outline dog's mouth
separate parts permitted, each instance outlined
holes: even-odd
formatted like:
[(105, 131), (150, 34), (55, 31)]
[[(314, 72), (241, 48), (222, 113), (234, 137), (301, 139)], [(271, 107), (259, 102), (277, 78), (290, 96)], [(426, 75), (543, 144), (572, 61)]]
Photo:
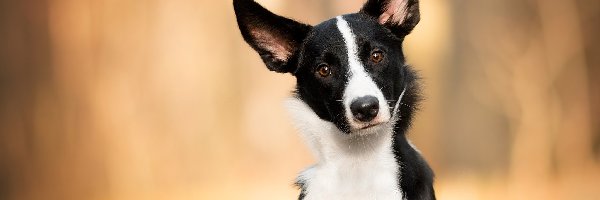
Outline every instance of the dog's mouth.
[(379, 123), (369, 124), (361, 128), (358, 129), (360, 130), (366, 130), (379, 125), (383, 124), (383, 122), (381, 122)]
[(381, 122), (376, 122), (365, 124), (359, 127), (353, 127), (349, 133), (351, 135), (370, 135), (379, 132), (382, 128), (386, 127), (387, 122), (383, 122), (379, 121)]
[(386, 121), (380, 121), (378, 122), (374, 122), (366, 124), (363, 125), (354, 129), (356, 131), (363, 132), (367, 131), (367, 132), (371, 130), (376, 129), (387, 123)]

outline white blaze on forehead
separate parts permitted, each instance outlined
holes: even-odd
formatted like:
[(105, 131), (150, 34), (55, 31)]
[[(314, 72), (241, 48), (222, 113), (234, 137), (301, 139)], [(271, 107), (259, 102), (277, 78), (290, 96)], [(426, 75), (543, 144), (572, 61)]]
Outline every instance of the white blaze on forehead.
[(365, 69), (358, 56), (358, 47), (356, 42), (356, 38), (348, 23), (342, 16), (337, 16), (337, 26), (343, 37), (348, 52), (348, 82), (344, 92), (343, 101), (346, 112), (346, 117), (353, 128), (361, 128), (368, 125), (361, 124), (353, 120), (353, 116), (349, 108), (352, 101), (360, 97), (369, 96), (373, 96), (377, 98), (379, 102), (379, 112), (377, 117), (373, 121), (374, 123), (385, 122), (389, 121), (390, 114), (386, 99), (384, 97), (380, 89), (365, 70)]
[(337, 22), (337, 26), (342, 35), (347, 48), (348, 57), (348, 61), (350, 69), (351, 72), (360, 71), (364, 72), (364, 68), (363, 68), (357, 55), (358, 53), (358, 49), (354, 35), (351, 28), (349, 26), (348, 22), (344, 20), (342, 16), (338, 16), (337, 18), (336, 16)]

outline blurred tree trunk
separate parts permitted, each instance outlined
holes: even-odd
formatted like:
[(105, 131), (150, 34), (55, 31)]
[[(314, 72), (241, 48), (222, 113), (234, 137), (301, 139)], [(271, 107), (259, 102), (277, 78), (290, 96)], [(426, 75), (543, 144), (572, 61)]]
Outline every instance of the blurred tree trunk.
[(48, 75), (52, 72), (50, 64), (49, 33), (47, 19), (47, 0), (32, 0), (14, 1), (6, 0), (0, 2), (0, 106), (2, 106), (0, 110), (0, 199), (8, 199), (23, 191), (14, 191), (33, 184), (30, 178), (36, 176), (32, 173), (38, 169), (36, 165), (44, 156), (44, 150), (39, 148), (39, 142), (38, 138), (42, 133), (35, 129), (36, 119), (36, 102), (40, 97), (40, 90), (45, 89), (46, 94), (52, 94), (52, 88), (47, 86), (53, 81)]
[[(102, 139), (94, 136), (87, 120), (89, 112), (81, 92), (86, 91), (86, 81), (79, 81), (85, 74), (78, 73), (83, 69), (89, 69), (90, 60), (82, 49), (70, 52), (56, 51), (56, 34), (62, 31), (78, 34), (81, 29), (88, 29), (89, 27), (75, 26), (64, 19), (87, 20), (90, 16), (67, 16), (75, 13), (85, 13), (92, 7), (89, 0), (77, 0), (69, 3), (71, 9), (56, 10), (55, 8), (65, 5), (65, 1), (24, 0), (20, 1), (0, 1), (0, 39), (2, 46), (0, 50), (0, 107), (0, 162), (0, 199), (77, 199), (88, 198), (106, 190), (106, 181), (102, 178), (105, 171), (101, 154), (96, 147), (102, 143)], [(68, 44), (80, 45), (89, 43), (90, 38), (70, 37)], [(62, 53), (67, 56), (73, 68), (67, 69), (56, 55)], [(52, 29), (51, 22), (58, 22), (64, 26)]]
[(39, 137), (44, 134), (49, 134), (57, 129), (44, 132), (36, 129), (36, 118), (41, 117), (36, 114), (36, 108), (43, 91), (48, 96), (52, 96), (52, 80), (49, 76), (52, 72), (50, 65), (49, 33), (47, 19), (47, 8), (48, 2), (44, 0), (24, 0), (22, 1), (0, 1), (0, 107), (0, 162), (0, 199), (8, 199), (26, 191), (21, 190), (35, 183), (30, 180), (37, 175), (32, 173), (39, 169), (38, 163), (44, 158), (45, 152), (39, 145), (45, 141), (40, 141)]
[(581, 26), (584, 39), (585, 56), (588, 74), (587, 75), (589, 81), (589, 90), (591, 102), (591, 106), (592, 132), (594, 136), (593, 145), (596, 161), (600, 161), (600, 89), (597, 88), (600, 84), (600, 59), (600, 36), (600, 25), (598, 25), (600, 21), (600, 2), (596, 0), (578, 0), (578, 16), (581, 20)]

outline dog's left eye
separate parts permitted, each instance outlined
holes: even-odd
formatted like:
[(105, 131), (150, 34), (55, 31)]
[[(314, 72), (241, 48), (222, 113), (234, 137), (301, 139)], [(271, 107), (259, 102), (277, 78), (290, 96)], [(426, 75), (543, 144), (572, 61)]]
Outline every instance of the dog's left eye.
[(370, 59), (372, 62), (377, 64), (378, 63), (382, 61), (384, 57), (383, 52), (379, 51), (374, 51), (371, 55)]

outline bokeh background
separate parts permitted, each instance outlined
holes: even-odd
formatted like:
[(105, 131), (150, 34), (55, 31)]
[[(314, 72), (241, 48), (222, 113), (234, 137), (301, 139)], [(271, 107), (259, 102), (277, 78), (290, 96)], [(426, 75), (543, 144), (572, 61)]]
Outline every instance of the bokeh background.
[[(256, 54), (243, 41), (237, 29), (231, 0), (0, 0), (0, 200), (58, 199), (63, 200), (98, 199), (122, 200), (137, 199), (295, 199), (298, 191), (291, 185), (297, 173), (315, 161), (293, 128), (282, 102), (289, 95), (295, 81), (293, 76), (268, 72)], [(436, 190), (439, 199), (477, 200), (482, 199), (557, 199), (600, 200), (600, 0), (421, 0), (422, 21), (407, 39), (405, 49), (409, 61), (423, 76), (425, 99), (410, 136), (437, 173)], [(312, 24), (359, 9), (364, 0), (257, 0), (262, 4), (277, 13)]]

